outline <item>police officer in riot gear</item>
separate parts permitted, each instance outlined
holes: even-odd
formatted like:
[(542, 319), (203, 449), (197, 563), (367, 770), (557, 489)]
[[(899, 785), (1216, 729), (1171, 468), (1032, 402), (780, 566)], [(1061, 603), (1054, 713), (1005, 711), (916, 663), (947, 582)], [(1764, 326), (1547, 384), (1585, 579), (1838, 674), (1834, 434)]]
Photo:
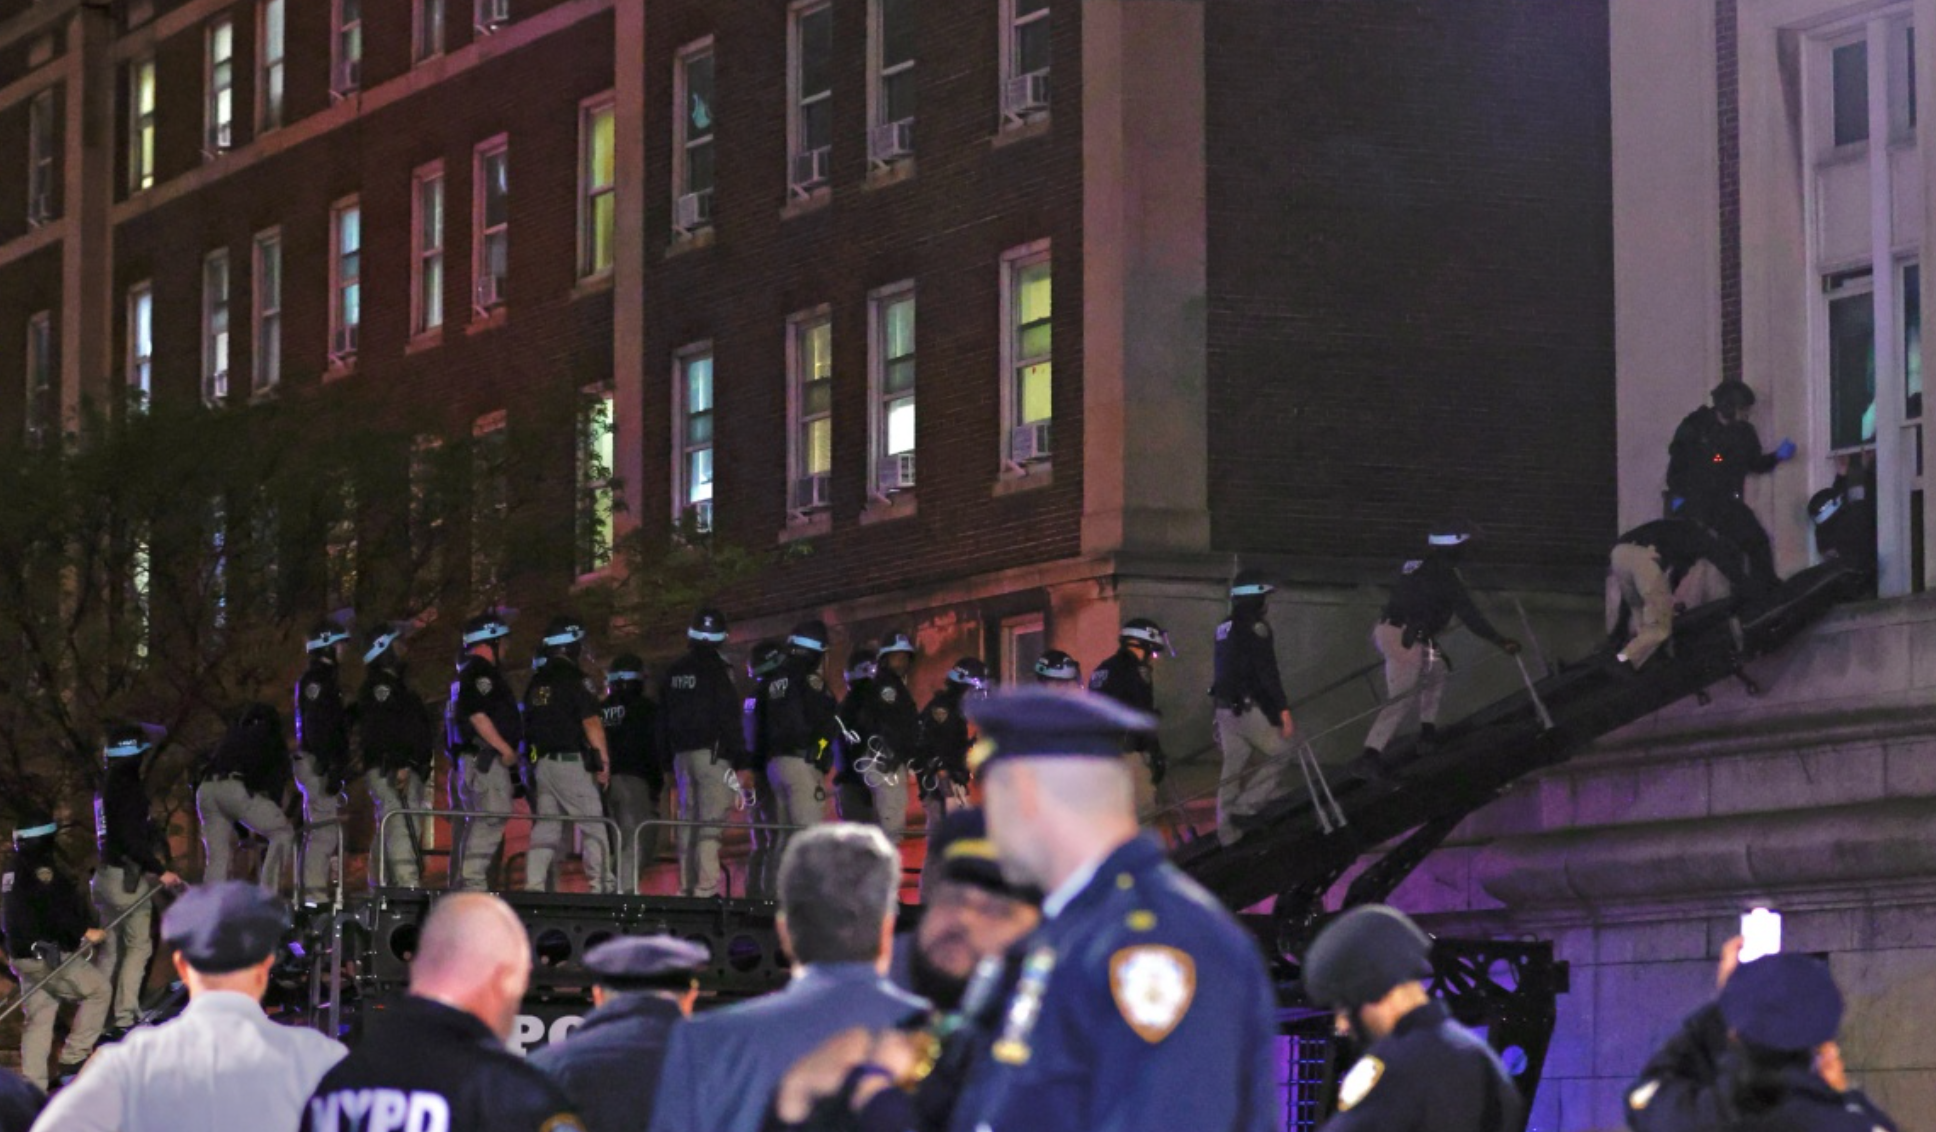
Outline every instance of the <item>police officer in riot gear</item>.
[[(773, 791), (781, 825), (794, 828), (810, 827), (825, 820), (825, 777), (830, 765), (826, 751), (836, 733), (836, 703), (821, 672), (829, 637), (826, 626), (818, 620), (797, 624), (786, 640), (786, 664), (766, 685), (762, 743), (767, 759), (767, 779)], [(775, 852), (782, 856), (791, 829), (783, 830)]]
[(906, 831), (909, 791), (905, 772), (920, 746), (920, 713), (906, 680), (915, 659), (914, 643), (903, 631), (888, 633), (878, 649), (874, 679), (868, 687), (860, 711), (867, 734), (862, 770), (877, 823), (897, 849)]
[(1291, 744), (1296, 729), (1279, 672), (1273, 633), (1267, 615), (1267, 599), (1276, 587), (1255, 570), (1240, 570), (1230, 585), (1230, 616), (1216, 628), (1212, 696), (1215, 706), (1215, 726), (1223, 760), (1218, 792), (1218, 835), (1223, 844), (1233, 844), (1257, 819), (1262, 809), (1282, 792), (1282, 777), (1294, 753)]
[(607, 695), (600, 708), (612, 761), (610, 782), (607, 792), (611, 815), (620, 827), (620, 860), (628, 863), (629, 875), (620, 874), (617, 892), (627, 895), (637, 894), (638, 869), (657, 861), (660, 827), (644, 823), (659, 821), (665, 782), (664, 765), (660, 754), (656, 704), (645, 694), (646, 670), (641, 657), (628, 653), (616, 657), (606, 675)]
[(1082, 690), (1083, 686), (1079, 663), (1067, 653), (1057, 649), (1048, 649), (1033, 664), (1033, 672), (1039, 685), (1054, 691), (1074, 692)]
[(316, 902), (328, 899), (331, 858), (340, 856), (343, 839), (341, 820), (342, 795), (350, 773), (349, 719), (340, 684), (341, 644), (349, 639), (349, 633), (333, 622), (320, 620), (306, 637), (307, 667), (295, 684), (294, 717), (297, 746), (292, 763), (295, 782), (303, 797), (305, 827), (300, 869), (300, 894), (303, 901)]
[(167, 843), (156, 831), (142, 774), (143, 757), (153, 746), (140, 725), (118, 725), (108, 730), (105, 743), (106, 771), (96, 802), (96, 828), (100, 862), (91, 883), (93, 903), (103, 925), (111, 923), (127, 909), (140, 905), (107, 934), (96, 954), (98, 965), (114, 989), (109, 1026), (121, 1032), (136, 1024), (144, 985), (153, 953), (152, 902), (146, 902), (157, 883), (174, 889), (182, 885), (182, 878), (163, 861)]
[[(1120, 630), (1118, 650), (1094, 668), (1088, 685), (1091, 691), (1105, 695), (1135, 710), (1158, 716), (1152, 672), (1159, 653), (1173, 653), (1166, 632), (1155, 622), (1147, 618), (1134, 618), (1125, 623)], [(1158, 738), (1154, 733), (1133, 733), (1130, 738), (1126, 759), (1136, 784), (1137, 812), (1146, 816), (1156, 810), (1156, 788), (1166, 777), (1167, 761)]]
[(1717, 385), (1711, 395), (1712, 404), (1693, 411), (1680, 423), (1670, 443), (1667, 482), (1670, 495), (1682, 502), (1687, 516), (1705, 522), (1748, 554), (1750, 573), (1759, 585), (1773, 585), (1778, 581), (1768, 534), (1742, 496), (1748, 474), (1766, 474), (1796, 454), (1795, 442), (1785, 439), (1771, 452), (1763, 452), (1759, 435), (1748, 418), (1756, 400), (1753, 390), (1741, 380), (1726, 380)]
[[(1878, 557), (1875, 493), (1875, 467), (1860, 453), (1839, 459), (1838, 475), (1830, 485), (1811, 496), (1807, 508), (1814, 531), (1817, 551), (1824, 558), (1834, 558), (1856, 569), (1874, 573)], [(1873, 594), (1875, 582), (1872, 576), (1867, 583), (1869, 592)]]
[(726, 619), (716, 608), (698, 610), (687, 629), (688, 651), (666, 669), (660, 683), (661, 760), (673, 769), (679, 820), (685, 824), (675, 827), (675, 843), (680, 866), (680, 896), (715, 897), (720, 890), (719, 854), (724, 822), (733, 805), (736, 789), (751, 789), (753, 775), (747, 753), (742, 703), (734, 683), (731, 667), (719, 650), (730, 634)]
[[(418, 818), (400, 817), (384, 821), (384, 816), (402, 809), (423, 807), (430, 770), (434, 723), (425, 702), (406, 680), (405, 624), (379, 625), (368, 634), (364, 653), (365, 677), (356, 701), (354, 722), (366, 784), (375, 805), (380, 844), (371, 851), (382, 854), (385, 884), (415, 888), (421, 881), (422, 852)], [(373, 883), (377, 870), (370, 870)]]
[(1458, 567), (1473, 532), (1467, 523), (1445, 522), (1428, 535), (1425, 556), (1405, 562), (1371, 639), (1384, 660), (1388, 700), (1366, 737), (1361, 766), (1374, 778), (1387, 778), (1390, 769), (1382, 758), (1383, 751), (1405, 720), (1415, 714), (1420, 723), (1419, 752), (1428, 753), (1436, 741), (1436, 718), (1450, 665), (1437, 642), (1455, 616), (1475, 635), (1494, 644), (1509, 655), (1518, 654), (1520, 643), (1498, 632), (1475, 604)]
[(871, 823), (876, 821), (873, 799), (864, 772), (855, 768), (855, 763), (869, 758), (868, 742), (872, 736), (866, 716), (866, 705), (870, 699), (878, 662), (877, 651), (870, 647), (859, 647), (850, 651), (843, 673), (846, 689), (837, 709), (841, 733), (833, 777), (836, 811), (842, 821)]
[(967, 805), (970, 774), (967, 755), (973, 739), (963, 706), (966, 697), (985, 695), (988, 683), (986, 665), (977, 657), (963, 657), (949, 671), (943, 685), (923, 709), (920, 720), (918, 769), (920, 794), (928, 828), (939, 828), (944, 816)]
[[(605, 811), (600, 792), (610, 781), (610, 758), (595, 684), (578, 666), (586, 631), (577, 617), (562, 614), (551, 621), (541, 642), (544, 661), (527, 686), (523, 704), (525, 736), (533, 764), (531, 790), (534, 813), (599, 818)], [(570, 827), (561, 821), (535, 821), (526, 863), (525, 890), (548, 891), (555, 889), (554, 858), (559, 844), (569, 844)], [(596, 821), (576, 823), (582, 837), (585, 873), (591, 893), (609, 893), (613, 887), (608, 828)]]
[(517, 765), (523, 725), (519, 702), (500, 668), (502, 642), (511, 632), (503, 613), (495, 609), (468, 619), (461, 632), (462, 649), (446, 708), (446, 749), (451, 761), (452, 808), (469, 815), (453, 821), (451, 887), (470, 890), (488, 889), (490, 868), (499, 851), (513, 804), (511, 776)]
[(1365, 1050), (1340, 1083), (1337, 1112), (1323, 1127), (1326, 1132), (1505, 1132), (1518, 1129), (1525, 1101), (1486, 1041), (1453, 1020), (1445, 1004), (1429, 996), (1422, 981), (1432, 976), (1431, 940), (1400, 912), (1382, 905), (1363, 905), (1346, 912), (1321, 931), (1304, 956), (1302, 983), (1311, 1002), (1332, 1009)]
[(737, 776), (739, 806), (751, 808), (750, 853), (746, 867), (744, 895), (757, 899), (776, 898), (781, 831), (777, 828), (780, 820), (777, 798), (768, 777), (769, 756), (766, 745), (767, 686), (786, 668), (789, 653), (779, 640), (762, 640), (754, 645), (747, 661), (747, 675), (752, 684), (752, 694), (745, 702), (743, 715), (749, 773)]
[(49, 1063), (60, 1004), (78, 1004), (58, 1063), (62, 1081), (75, 1074), (91, 1054), (105, 1023), (113, 995), (106, 977), (91, 962), (75, 961), (56, 974), (68, 957), (84, 946), (104, 944), (107, 934), (93, 925), (87, 898), (62, 862), (54, 840), (59, 826), (51, 816), (36, 814), (24, 818), (14, 834), (15, 853), (9, 873), (1, 878), (0, 929), (5, 934), (12, 970), (22, 989), (24, 1021), (21, 1050), (23, 1076), (44, 1091), (49, 1085)]
[(257, 883), (271, 891), (278, 889), (282, 874), (294, 851), (294, 831), (282, 807), (290, 773), (290, 761), (278, 711), (268, 704), (256, 703), (243, 708), (212, 753), (195, 796), (206, 853), (205, 884), (228, 880), (235, 839), (234, 826), (239, 823), (268, 841)]

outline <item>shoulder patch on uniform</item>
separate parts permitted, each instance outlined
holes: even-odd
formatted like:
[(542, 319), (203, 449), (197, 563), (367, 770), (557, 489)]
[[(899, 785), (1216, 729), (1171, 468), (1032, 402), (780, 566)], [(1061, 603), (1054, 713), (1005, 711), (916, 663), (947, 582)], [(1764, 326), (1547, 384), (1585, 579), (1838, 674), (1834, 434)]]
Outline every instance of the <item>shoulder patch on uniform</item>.
[(1119, 949), (1111, 958), (1109, 966), (1112, 997), (1123, 1018), (1133, 1031), (1151, 1045), (1159, 1043), (1177, 1027), (1192, 1004), (1197, 986), (1194, 958), (1179, 949), (1158, 945), (1141, 945)]
[(40, 866), (35, 869), (35, 876), (38, 882), (45, 884), (51, 883), (54, 879), (55, 874), (53, 868), (46, 866)]
[(788, 679), (784, 677), (772, 679), (767, 686), (767, 695), (769, 699), (780, 699), (785, 697), (788, 686)]
[(321, 694), (322, 689), (320, 683), (311, 683), (305, 684), (304, 695), (306, 699), (313, 702), (319, 699)]
[(539, 1132), (585, 1132), (585, 1126), (576, 1114), (564, 1113), (553, 1116), (540, 1126)]
[(943, 707), (933, 707), (930, 713), (935, 722), (940, 723), (945, 723), (949, 718), (949, 710)]
[(1346, 1075), (1340, 1084), (1338, 1107), (1339, 1112), (1348, 1111), (1363, 1102), (1381, 1080), (1386, 1066), (1378, 1057), (1366, 1055), (1359, 1060)]
[(476, 691), (481, 695), (489, 695), (493, 687), (493, 683), (491, 679), (487, 677), (480, 677), (475, 682)]
[(374, 699), (378, 702), (387, 702), (391, 694), (391, 690), (389, 686), (380, 684), (374, 689), (373, 694)]
[(0, 894), (11, 892), (14, 886), (15, 873), (11, 871), (0, 875)]
[(807, 678), (809, 688), (815, 691), (821, 691), (825, 689), (825, 682), (823, 677), (818, 673), (810, 673)]
[(1627, 1097), (1627, 1102), (1631, 1110), (1638, 1112), (1647, 1108), (1659, 1090), (1661, 1082), (1657, 1080), (1648, 1080), (1631, 1090)]
[(1252, 623), (1252, 627), (1255, 634), (1260, 637), (1268, 637), (1272, 634), (1269, 624), (1265, 621), (1259, 620)]
[(879, 695), (881, 702), (889, 704), (897, 702), (898, 698), (898, 693), (892, 686), (884, 686), (880, 688)]

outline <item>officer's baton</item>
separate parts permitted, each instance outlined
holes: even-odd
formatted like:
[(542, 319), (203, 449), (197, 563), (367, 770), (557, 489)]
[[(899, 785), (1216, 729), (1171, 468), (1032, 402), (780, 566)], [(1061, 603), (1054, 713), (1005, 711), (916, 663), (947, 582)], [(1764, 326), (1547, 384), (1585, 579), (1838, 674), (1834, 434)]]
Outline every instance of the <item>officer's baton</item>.
[[(20, 1009), (33, 994), (38, 993), (71, 965), (90, 956), (95, 944), (85, 943), (31, 987), (26, 987), (23, 980), (23, 989), (18, 999), (0, 1011), (0, 1022), (5, 1020)], [(111, 933), (125, 920), (149, 903), (164, 890), (166, 886), (158, 885), (131, 904), (101, 929), (106, 933)]]
[(1529, 617), (1521, 601), (1515, 595), (1513, 599), (1524, 632), (1527, 645), (1531, 648), (1536, 663), (1544, 675), (1551, 675), (1553, 670), (1547, 662)]
[(1515, 653), (1513, 656), (1537, 713), (1541, 721), (1543, 730), (1549, 731), (1554, 729), (1554, 722), (1546, 706), (1541, 698), (1531, 677), (1524, 660), (1519, 654)]

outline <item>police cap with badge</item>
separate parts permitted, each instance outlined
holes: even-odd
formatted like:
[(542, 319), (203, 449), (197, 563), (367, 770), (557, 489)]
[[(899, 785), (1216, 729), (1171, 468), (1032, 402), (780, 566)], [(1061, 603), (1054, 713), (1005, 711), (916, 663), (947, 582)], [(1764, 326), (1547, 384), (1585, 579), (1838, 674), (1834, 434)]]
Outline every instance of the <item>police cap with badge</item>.
[(709, 965), (711, 954), (706, 945), (669, 935), (659, 934), (646, 936), (624, 936), (600, 942), (585, 954), (584, 964), (599, 986), (622, 993), (668, 990), (682, 993), (697, 986), (697, 972)]
[(993, 842), (988, 838), (985, 815), (980, 808), (971, 807), (949, 812), (929, 840), (927, 857), (932, 875), (943, 881), (968, 885), (1001, 896), (1031, 904), (1040, 904), (1044, 894), (1034, 887), (1014, 884), (1004, 878)]
[(289, 907), (282, 899), (246, 881), (228, 881), (189, 888), (163, 915), (161, 935), (164, 944), (180, 953), (190, 966), (205, 974), (222, 974), (243, 970), (274, 956), (293, 925)]

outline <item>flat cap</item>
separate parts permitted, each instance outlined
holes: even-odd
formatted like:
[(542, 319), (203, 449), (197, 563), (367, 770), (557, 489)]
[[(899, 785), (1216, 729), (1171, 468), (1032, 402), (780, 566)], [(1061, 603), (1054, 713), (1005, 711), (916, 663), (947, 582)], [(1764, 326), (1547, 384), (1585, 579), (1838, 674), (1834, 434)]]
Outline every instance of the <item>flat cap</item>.
[(1314, 1003), (1335, 1010), (1350, 1009), (1377, 1002), (1396, 986), (1431, 976), (1431, 939), (1405, 914), (1386, 905), (1364, 905), (1345, 912), (1320, 932), (1303, 958), (1302, 979), (1307, 997)]
[(670, 935), (659, 934), (647, 936), (622, 936), (599, 943), (586, 953), (584, 963), (600, 984), (617, 989), (640, 988), (687, 984), (692, 972), (707, 965), (711, 957), (709, 949), (702, 944)]
[(1843, 1001), (1826, 963), (1807, 954), (1777, 953), (1741, 965), (1729, 979), (1720, 996), (1720, 1011), (1729, 1028), (1745, 1042), (1775, 1051), (1798, 1052), (1809, 1050), (1835, 1038), (1843, 1012)]
[(244, 881), (229, 881), (192, 887), (165, 912), (162, 924), (163, 943), (181, 952), (188, 964), (204, 974), (221, 974), (241, 970), (267, 959), (274, 953), (293, 924), (288, 906), (281, 898)]
[(980, 732), (980, 741), (968, 757), (972, 768), (1008, 758), (1093, 757), (1116, 758), (1123, 754), (1128, 735), (1156, 730), (1156, 717), (1133, 710), (1105, 696), (1068, 696), (1037, 687), (1004, 692), (979, 701), (971, 701), (966, 712)]
[(1033, 887), (1012, 885), (1004, 878), (993, 842), (988, 838), (984, 813), (978, 807), (968, 807), (948, 814), (930, 838), (928, 848), (929, 867), (943, 880), (970, 885), (1000, 895), (1032, 904), (1040, 904), (1043, 894)]

